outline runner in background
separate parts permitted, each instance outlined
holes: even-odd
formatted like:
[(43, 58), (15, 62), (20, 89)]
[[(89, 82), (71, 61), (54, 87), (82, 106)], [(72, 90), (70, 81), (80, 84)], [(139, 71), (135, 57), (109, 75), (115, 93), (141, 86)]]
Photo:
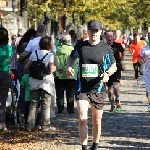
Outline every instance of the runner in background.
[[(142, 62), (143, 60), (143, 63), (147, 63), (145, 65), (145, 69), (143, 75), (143, 79), (145, 83), (146, 89), (146, 96), (148, 99), (148, 104), (149, 102), (148, 109), (149, 113), (150, 111), (150, 45), (146, 45), (148, 46), (143, 47), (143, 49), (141, 51), (140, 58)], [(150, 33), (148, 33), (148, 37), (149, 43), (150, 44)]]
[[(124, 49), (125, 49), (125, 44), (123, 38), (121, 36), (121, 31), (120, 30), (116, 30), (115, 35), (114, 42), (119, 43), (121, 44)], [(123, 85), (123, 82), (121, 78), (120, 81), (120, 85)], [(121, 54), (120, 52), (120, 57), (122, 57)], [(121, 73), (122, 75), (122, 72)]]
[(129, 49), (131, 56), (132, 54), (133, 69), (134, 67), (135, 74), (136, 86), (140, 87), (139, 76), (140, 62), (139, 63), (140, 58), (140, 54), (143, 47), (146, 46), (146, 42), (142, 40), (140, 40), (140, 34), (138, 33), (134, 33), (133, 38), (134, 36), (134, 41), (132, 42), (130, 46), (130, 51)]
[(126, 48), (127, 42), (127, 35), (124, 33), (122, 38), (124, 42)]
[[(121, 105), (119, 98), (119, 91), (121, 75), (121, 72), (124, 68), (125, 70), (124, 59), (124, 50), (121, 44), (119, 43), (114, 42), (113, 39), (113, 31), (109, 30), (105, 32), (105, 35), (107, 44), (111, 46), (112, 47), (112, 51), (113, 51), (116, 62), (117, 70), (114, 74), (109, 77), (109, 81), (107, 82), (108, 90), (108, 97), (111, 104), (111, 109), (109, 111), (110, 113), (114, 113), (115, 111), (114, 101), (115, 99), (116, 106), (116, 111), (120, 111), (122, 110)], [(120, 57), (120, 52), (121, 54), (122, 57)], [(115, 98), (114, 97), (115, 95)]]
[(127, 48), (129, 48), (129, 47), (133, 41), (133, 37), (132, 33), (130, 33), (127, 39)]
[(149, 40), (148, 33), (146, 33), (145, 36), (145, 40), (147, 44), (148, 46), (149, 44)]
[(119, 30), (117, 30), (115, 31), (114, 42), (119, 43), (121, 44), (123, 48), (125, 48), (125, 44), (124, 41), (121, 36), (121, 31)]

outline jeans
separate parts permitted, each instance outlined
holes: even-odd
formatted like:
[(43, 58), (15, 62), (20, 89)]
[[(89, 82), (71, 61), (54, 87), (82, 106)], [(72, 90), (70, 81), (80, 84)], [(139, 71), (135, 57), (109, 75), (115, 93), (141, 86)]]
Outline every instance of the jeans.
[(0, 129), (4, 129), (5, 127), (5, 115), (6, 105), (6, 101), (8, 96), (8, 92), (10, 84), (10, 78), (9, 73), (5, 72), (0, 72)]
[[(29, 115), (29, 108), (30, 108), (30, 104), (31, 102), (30, 101), (25, 101), (25, 110), (24, 109), (25, 127), (27, 127), (28, 114)], [(37, 112), (37, 119), (36, 120), (35, 126), (41, 125), (41, 117), (40, 116), (41, 116), (41, 110), (40, 113)], [(38, 103), (38, 109), (39, 109), (40, 106), (41, 104), (41, 101)], [(37, 110), (38, 111), (38, 110)]]
[(51, 100), (50, 113), (50, 118), (52, 118), (56, 117), (55, 112), (55, 97), (51, 95)]
[[(25, 96), (25, 89), (20, 86), (20, 93), (18, 103), (18, 107), (20, 111), (21, 114), (24, 114), (24, 110)], [(17, 67), (17, 69), (19, 81), (20, 83), (24, 74), (24, 65), (22, 64), (18, 64)]]
[(50, 111), (51, 99), (51, 95), (49, 93), (42, 89), (39, 89), (35, 90), (31, 90), (31, 101), (29, 109), (29, 113), (28, 117), (27, 126), (28, 129), (34, 129), (35, 127), (35, 123), (37, 116), (37, 109), (40, 98), (40, 96), (42, 97), (41, 110), (41, 115), (42, 129), (48, 129), (50, 126)]

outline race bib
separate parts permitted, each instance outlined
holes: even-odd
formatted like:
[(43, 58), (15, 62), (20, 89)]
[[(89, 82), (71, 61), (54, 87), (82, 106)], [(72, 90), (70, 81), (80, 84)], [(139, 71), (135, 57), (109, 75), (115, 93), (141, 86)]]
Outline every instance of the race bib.
[(82, 77), (98, 77), (99, 73), (98, 75), (98, 65), (96, 64), (82, 64)]

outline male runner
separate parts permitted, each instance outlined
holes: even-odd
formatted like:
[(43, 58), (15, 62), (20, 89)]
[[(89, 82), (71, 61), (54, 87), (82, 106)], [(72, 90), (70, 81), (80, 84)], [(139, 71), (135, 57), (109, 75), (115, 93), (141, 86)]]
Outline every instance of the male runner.
[(114, 42), (113, 37), (114, 37), (113, 32), (114, 31), (109, 30), (105, 32), (105, 36), (108, 46), (109, 44), (112, 48), (112, 52), (113, 51), (116, 62), (117, 70), (112, 76), (110, 76), (108, 83), (107, 81), (108, 91), (108, 97), (111, 103), (111, 110), (110, 108), (109, 112), (113, 113), (115, 112), (114, 99), (114, 94), (115, 96), (116, 106), (116, 110), (119, 111), (121, 110), (121, 104), (119, 100), (119, 91), (121, 75), (121, 72), (124, 68), (121, 67), (125, 67), (124, 64), (124, 49), (120, 43), (118, 43)]
[(68, 58), (67, 65), (68, 66), (67, 73), (68, 76), (72, 76), (74, 75), (74, 71), (72, 68), (75, 59), (79, 58), (79, 66), (77, 84), (78, 82), (77, 97), (77, 105), (79, 116), (79, 125), (78, 127), (80, 139), (82, 146), (82, 150), (87, 150), (88, 130), (87, 126), (88, 112), (88, 107), (89, 103), (91, 105), (92, 113), (92, 120), (93, 128), (92, 132), (93, 136), (93, 144), (91, 148), (91, 150), (98, 150), (98, 143), (100, 138), (101, 132), (101, 122), (103, 111), (103, 105), (106, 97), (105, 88), (106, 90), (105, 83), (109, 81), (109, 76), (113, 74), (116, 70), (116, 64), (114, 56), (110, 46), (109, 46), (105, 43), (100, 41), (100, 36), (102, 28), (102, 24), (98, 21), (97, 20), (93, 20), (88, 23), (88, 29), (89, 41), (81, 41), (76, 44), (71, 54)]

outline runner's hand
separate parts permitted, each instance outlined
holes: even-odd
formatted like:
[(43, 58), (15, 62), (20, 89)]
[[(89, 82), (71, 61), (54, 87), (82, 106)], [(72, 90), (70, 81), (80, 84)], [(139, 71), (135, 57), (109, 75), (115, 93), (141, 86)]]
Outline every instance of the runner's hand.
[(125, 49), (125, 44), (121, 44), (124, 49)]
[(132, 56), (134, 54), (135, 50), (133, 50), (131, 54)]
[(108, 82), (109, 78), (109, 75), (107, 73), (103, 73), (103, 82)]
[(66, 72), (66, 75), (70, 77), (74, 76), (75, 71), (74, 70), (72, 67), (69, 67)]

